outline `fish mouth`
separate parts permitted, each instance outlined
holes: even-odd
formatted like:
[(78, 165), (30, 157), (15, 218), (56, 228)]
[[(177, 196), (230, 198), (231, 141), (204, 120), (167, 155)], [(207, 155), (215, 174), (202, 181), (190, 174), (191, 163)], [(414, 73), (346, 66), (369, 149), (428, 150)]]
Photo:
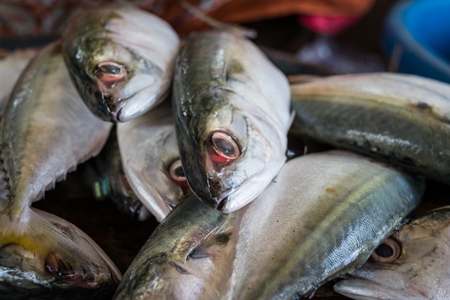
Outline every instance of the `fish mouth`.
[(385, 270), (389, 273), (385, 273), (383, 268), (379, 270), (382, 271), (378, 274), (370, 270), (362, 269), (358, 269), (347, 278), (334, 285), (334, 290), (338, 293), (350, 298), (355, 299), (371, 300), (378, 299), (430, 299), (425, 294), (418, 290), (408, 282), (407, 278), (404, 278), (401, 273)]
[[(116, 96), (115, 99), (105, 99), (105, 104), (110, 116), (111, 121), (116, 123), (121, 122), (125, 122), (143, 114), (155, 105), (160, 102), (156, 99), (164, 99), (166, 95), (162, 97), (155, 99), (148, 95), (150, 86), (146, 86), (132, 94), (125, 97), (121, 97), (121, 95)], [(136, 105), (137, 102), (140, 105)]]
[(103, 92), (99, 91), (94, 94), (95, 98), (96, 105), (93, 106), (91, 110), (94, 114), (104, 121), (116, 123), (120, 122), (121, 111), (126, 102), (127, 99), (121, 99), (119, 100), (115, 97), (107, 92)]
[(218, 202), (215, 208), (215, 209), (219, 211), (223, 211), (225, 208), (227, 204), (228, 198), (229, 197), (224, 197), (223, 199)]
[(382, 285), (369, 281), (365, 279), (355, 278), (346, 279), (339, 282), (333, 286), (334, 291), (340, 294), (353, 299), (364, 299), (369, 300), (380, 299), (381, 295), (379, 291), (384, 289)]

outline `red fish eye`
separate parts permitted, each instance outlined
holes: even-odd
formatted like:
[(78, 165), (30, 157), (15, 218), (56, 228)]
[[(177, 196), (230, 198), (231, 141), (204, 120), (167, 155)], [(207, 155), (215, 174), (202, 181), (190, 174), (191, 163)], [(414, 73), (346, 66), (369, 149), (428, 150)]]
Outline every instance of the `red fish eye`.
[(175, 183), (179, 185), (182, 189), (185, 196), (192, 194), (191, 193), (191, 191), (185, 175), (185, 173), (180, 159), (178, 159), (171, 163), (171, 164), (168, 171), (171, 177)]
[(209, 151), (211, 160), (216, 163), (224, 163), (229, 162), (234, 160), (240, 156), (241, 152), (237, 143), (233, 137), (227, 133), (218, 131), (211, 134), (210, 138), (210, 142), (208, 146)]
[(397, 241), (392, 238), (388, 238), (380, 244), (375, 250), (371, 257), (371, 260), (378, 263), (391, 263), (393, 262), (400, 256), (401, 252), (401, 247)]
[(115, 83), (125, 77), (125, 76), (127, 72), (124, 66), (114, 62), (108, 61), (104, 62), (102, 62), (97, 65), (95, 72), (95, 74), (102, 84), (103, 84), (108, 87), (111, 87)]

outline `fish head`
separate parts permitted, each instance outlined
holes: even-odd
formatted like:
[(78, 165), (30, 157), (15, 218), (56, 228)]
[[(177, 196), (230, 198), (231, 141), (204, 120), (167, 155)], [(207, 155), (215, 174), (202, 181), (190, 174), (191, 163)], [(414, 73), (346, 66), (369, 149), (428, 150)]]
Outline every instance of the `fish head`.
[(394, 234), (383, 242), (374, 252), (368, 262), (351, 274), (351, 278), (342, 281), (334, 286), (335, 291), (353, 299), (446, 299), (450, 297), (450, 285), (449, 266), (446, 259), (450, 254), (450, 207), (434, 210), (416, 219), (412, 222), (403, 226), (400, 231)]
[[(248, 105), (238, 94), (226, 89), (216, 89), (214, 93), (209, 92), (198, 95), (205, 98), (202, 102), (204, 113), (193, 116), (186, 129), (178, 129), (183, 127), (177, 125), (180, 154), (181, 160), (191, 189), (202, 201), (219, 210), (226, 213), (232, 212), (244, 206), (259, 195), (276, 175), (286, 160), (285, 154), (287, 141), (286, 134), (274, 126), (270, 117), (264, 115), (257, 109), (243, 106)], [(212, 93), (217, 100), (228, 104), (212, 108), (208, 108), (208, 100)], [(191, 134), (183, 134), (182, 130)]]
[(171, 108), (168, 102), (164, 102), (144, 115), (122, 124), (118, 124), (118, 137), (121, 150), (122, 164), (129, 182), (138, 197), (159, 222), (163, 220), (171, 210), (175, 207), (184, 199), (191, 194), (180, 159)]
[(12, 298), (39, 298), (46, 299), (50, 296), (55, 298), (76, 299), (106, 299), (111, 297), (121, 278), (121, 274), (103, 251), (87, 235), (70, 223), (53, 215), (34, 209), (27, 214), (32, 224), (22, 235), (18, 229), (19, 224), (14, 228), (9, 228), (3, 224), (0, 236), (0, 272), (1, 276), (0, 287), (0, 293), (4, 296), (11, 295)]
[(83, 100), (93, 113), (103, 120), (113, 122), (124, 122), (144, 113), (161, 100), (167, 93), (170, 84), (171, 72), (163, 72), (163, 59), (158, 62), (158, 57), (145, 45), (140, 45), (139, 41), (129, 42), (132, 29), (122, 25), (125, 19), (123, 15), (114, 8), (84, 12), (77, 18), (83, 18), (88, 21), (80, 23), (75, 16), (64, 32), (62, 39), (64, 58), (72, 80)]
[(127, 280), (121, 282), (116, 292), (114, 299), (218, 299), (226, 290), (228, 279), (232, 271), (231, 264), (234, 254), (234, 247), (230, 240), (231, 233), (210, 234), (206, 239), (201, 241), (191, 240), (180, 241), (172, 251), (158, 253), (151, 257), (138, 255), (138, 268), (129, 268), (124, 276)]
[[(152, 213), (159, 222), (165, 218), (169, 212), (191, 193), (180, 159), (179, 154), (175, 131), (172, 123), (171, 125), (154, 131), (155, 134), (148, 135), (146, 140), (142, 144), (135, 146), (145, 150), (136, 156), (134, 162), (128, 166), (127, 175), (129, 179), (135, 185), (135, 189), (141, 196), (142, 202)], [(140, 155), (145, 156), (139, 160)]]

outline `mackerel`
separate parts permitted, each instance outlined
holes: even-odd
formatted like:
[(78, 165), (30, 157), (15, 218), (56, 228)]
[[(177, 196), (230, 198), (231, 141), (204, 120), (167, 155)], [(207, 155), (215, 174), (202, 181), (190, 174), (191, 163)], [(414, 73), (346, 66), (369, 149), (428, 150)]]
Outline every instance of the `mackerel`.
[(353, 299), (367, 300), (380, 299), (417, 300), (431, 299), (436, 300), (450, 299), (450, 281), (448, 257), (450, 256), (450, 248), (449, 244), (450, 234), (450, 207), (446, 206), (429, 211), (417, 217), (387, 239), (376, 249), (368, 261), (344, 280), (334, 286), (335, 291)]
[(172, 99), (176, 129), (181, 161), (191, 189), (201, 200), (218, 209), (227, 213), (237, 210), (256, 198), (277, 174), (286, 161), (287, 132), (291, 123), (289, 107), (290, 103), (289, 85), (286, 78), (264, 55), (252, 42), (241, 36), (222, 31), (208, 31), (192, 34), (185, 42), (175, 68), (173, 95)]
[(292, 98), (292, 107), (297, 115), (290, 133), (314, 138), (322, 142), (370, 155), (405, 168), (410, 171), (425, 175), (440, 182), (450, 184), (450, 85), (434, 80), (405, 74), (375, 73), (373, 74), (345, 75), (334, 76), (303, 84), (295, 84), (291, 86)]
[(166, 101), (145, 114), (127, 122), (118, 124), (117, 129), (118, 142), (123, 164), (123, 168), (132, 189), (145, 206), (155, 217), (159, 222), (164, 219), (171, 210), (190, 194), (189, 188), (180, 159), (170, 101)]
[[(52, 287), (66, 291), (68, 296), (78, 290), (88, 290), (100, 297), (107, 297), (121, 276), (116, 267), (94, 242), (86, 239), (78, 229), (69, 230), (30, 208), (33, 202), (43, 197), (45, 190), (53, 187), (56, 181), (63, 179), (67, 172), (75, 169), (76, 165), (97, 154), (103, 146), (108, 136), (111, 125), (100, 120), (91, 114), (79, 97), (69, 78), (61, 53), (60, 44), (56, 42), (44, 48), (33, 60), (22, 74), (13, 91), (5, 108), (2, 133), (1, 156), (7, 177), (8, 203), (0, 213), (0, 251), (2, 267), (11, 268), (16, 276), (26, 276), (26, 270), (21, 270), (25, 265), (12, 263), (9, 255), (3, 255), (3, 251), (13, 248), (29, 258), (33, 266), (33, 279), (44, 286), (45, 276), (54, 278), (52, 285), (45, 287), (50, 291)], [(7, 285), (6, 290), (14, 291)]]
[(179, 38), (169, 24), (155, 15), (136, 8), (131, 5), (111, 5), (89, 10), (82, 10), (72, 16), (61, 37), (64, 53), (64, 57), (72, 79), (83, 100), (92, 112), (105, 121), (118, 122), (124, 122), (144, 113), (162, 101), (168, 93), (172, 81), (173, 69), (179, 45)]

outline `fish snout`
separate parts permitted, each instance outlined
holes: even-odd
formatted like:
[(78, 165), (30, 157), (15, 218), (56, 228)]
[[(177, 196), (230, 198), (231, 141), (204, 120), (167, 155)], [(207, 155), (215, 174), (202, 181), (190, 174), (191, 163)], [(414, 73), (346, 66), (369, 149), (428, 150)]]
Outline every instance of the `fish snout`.
[(112, 94), (105, 92), (98, 91), (94, 93), (95, 99), (95, 105), (91, 111), (97, 116), (104, 121), (116, 123), (124, 121), (121, 118), (121, 111), (124, 105), (122, 101)]

